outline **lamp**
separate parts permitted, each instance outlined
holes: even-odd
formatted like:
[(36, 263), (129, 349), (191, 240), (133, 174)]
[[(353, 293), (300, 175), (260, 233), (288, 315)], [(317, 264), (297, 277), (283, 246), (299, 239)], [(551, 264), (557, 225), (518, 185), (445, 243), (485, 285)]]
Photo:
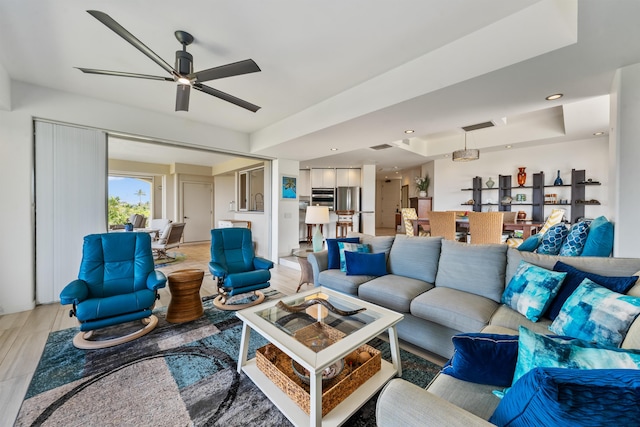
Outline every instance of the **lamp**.
[(312, 238), (313, 251), (318, 252), (322, 250), (323, 237), (320, 228), (321, 224), (329, 223), (329, 211), (328, 207), (316, 205), (317, 206), (308, 206), (306, 211), (305, 222), (307, 224), (315, 224), (316, 228)]
[(465, 131), (465, 143), (464, 150), (457, 150), (452, 153), (452, 160), (458, 162), (465, 162), (469, 161), (478, 160), (480, 154), (478, 149), (467, 149), (467, 134)]

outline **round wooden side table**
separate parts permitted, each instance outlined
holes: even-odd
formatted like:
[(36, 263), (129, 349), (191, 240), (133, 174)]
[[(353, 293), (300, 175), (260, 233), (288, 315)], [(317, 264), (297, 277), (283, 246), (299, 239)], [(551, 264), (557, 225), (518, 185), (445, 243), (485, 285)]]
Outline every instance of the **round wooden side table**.
[(296, 291), (298, 293), (302, 285), (306, 283), (313, 285), (313, 271), (311, 265), (307, 259), (307, 257), (313, 250), (308, 250), (302, 249), (293, 252), (293, 255), (297, 257), (299, 263), (301, 268), (301, 276), (299, 284)]
[(204, 271), (197, 269), (186, 269), (173, 272), (168, 275), (168, 282), (171, 298), (167, 311), (166, 320), (172, 323), (179, 323), (191, 321), (197, 319), (202, 316), (204, 311), (200, 294), (200, 289), (204, 275)]

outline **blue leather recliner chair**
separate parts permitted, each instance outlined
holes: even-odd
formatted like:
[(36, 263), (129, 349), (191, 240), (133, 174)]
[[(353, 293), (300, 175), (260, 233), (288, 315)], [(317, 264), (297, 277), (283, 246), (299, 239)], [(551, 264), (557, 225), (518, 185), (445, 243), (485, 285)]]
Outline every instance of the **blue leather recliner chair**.
[[(74, 304), (69, 315), (75, 315), (80, 323), (80, 332), (75, 336), (73, 343), (77, 348), (86, 349), (105, 348), (133, 340), (150, 332), (156, 327), (159, 319), (151, 313), (158, 295), (157, 291), (165, 286), (167, 277), (161, 272), (155, 270), (151, 247), (150, 235), (146, 233), (119, 232), (115, 233), (93, 234), (84, 237), (83, 255), (78, 278), (66, 286), (60, 294), (61, 304)], [(124, 336), (102, 340), (91, 340), (94, 330), (141, 319), (145, 326), (141, 329)]]
[[(258, 290), (269, 287), (271, 275), (269, 269), (273, 268), (273, 262), (263, 258), (255, 257), (251, 230), (246, 228), (223, 228), (211, 230), (211, 260), (209, 264), (210, 271), (217, 280), (219, 294), (214, 300), (214, 305), (223, 310), (235, 310), (248, 307), (264, 301), (264, 294)], [(251, 292), (258, 297), (254, 300), (244, 304), (234, 303), (228, 303), (228, 297)]]

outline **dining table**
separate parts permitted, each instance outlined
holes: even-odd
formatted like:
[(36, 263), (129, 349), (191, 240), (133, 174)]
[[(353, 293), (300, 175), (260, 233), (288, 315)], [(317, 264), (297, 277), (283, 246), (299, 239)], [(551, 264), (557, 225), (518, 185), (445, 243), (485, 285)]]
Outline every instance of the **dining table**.
[[(522, 231), (522, 238), (525, 239), (538, 232), (538, 230), (542, 227), (543, 223), (524, 219), (526, 220), (517, 220), (514, 222), (507, 222), (503, 223), (503, 230), (515, 232), (518, 231)], [(413, 220), (412, 221), (415, 235), (417, 236), (419, 231), (418, 226), (421, 225), (429, 225), (429, 218), (418, 218)], [(469, 229), (469, 222), (468, 217), (458, 217), (456, 220), (456, 227), (459, 229)]]

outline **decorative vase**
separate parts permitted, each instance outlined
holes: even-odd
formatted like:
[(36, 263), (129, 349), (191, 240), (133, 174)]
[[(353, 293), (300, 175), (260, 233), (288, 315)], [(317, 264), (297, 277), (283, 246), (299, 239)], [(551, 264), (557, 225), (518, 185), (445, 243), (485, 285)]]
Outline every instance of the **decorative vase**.
[(525, 167), (518, 167), (519, 171), (517, 175), (517, 180), (518, 184), (520, 187), (524, 187), (526, 180), (527, 174), (526, 176)]
[(557, 177), (554, 182), (554, 185), (557, 186), (562, 186), (563, 184), (563, 182), (560, 176), (560, 170), (558, 170), (557, 173)]
[(419, 191), (419, 197), (427, 197), (427, 192), (425, 191)]
[(129, 223), (126, 223), (124, 227), (125, 231), (133, 231), (133, 224)]
[(493, 188), (495, 183), (492, 179), (491, 176), (486, 182), (487, 189), (488, 188)]
[(518, 211), (517, 215), (517, 219), (522, 220), (526, 219), (526, 212), (524, 211)]

